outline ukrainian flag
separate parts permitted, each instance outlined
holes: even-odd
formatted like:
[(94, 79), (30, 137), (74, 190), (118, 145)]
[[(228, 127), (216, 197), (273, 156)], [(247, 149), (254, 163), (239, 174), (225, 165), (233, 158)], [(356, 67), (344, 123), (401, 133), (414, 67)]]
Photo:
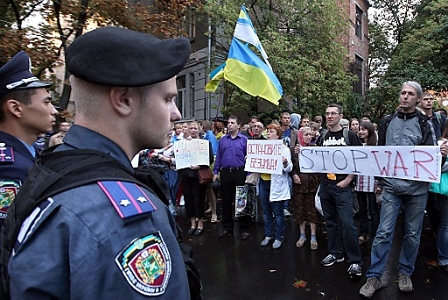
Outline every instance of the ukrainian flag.
[(224, 78), (234, 84), (247, 93), (253, 96), (258, 96), (278, 105), (278, 100), (282, 97), (283, 91), (280, 83), (276, 76), (270, 68), (253, 52), (247, 46), (237, 39), (233, 38), (225, 68), (224, 69)]
[(234, 33), (234, 37), (235, 37), (243, 41), (251, 44), (259, 50), (265, 61), (268, 66), (271, 67), (268, 61), (268, 56), (263, 47), (256, 33), (255, 29), (245, 8), (244, 5), (241, 8), (240, 14), (236, 25)]
[[(215, 92), (222, 78), (232, 83), (248, 94), (261, 97), (276, 105), (283, 94), (282, 86), (267, 61), (267, 56), (258, 38), (248, 15), (243, 5), (240, 15), (230, 47), (228, 57), (226, 62), (214, 70), (210, 75), (210, 80), (206, 86), (206, 92)], [(259, 49), (266, 61), (264, 62), (239, 39), (252, 44)]]

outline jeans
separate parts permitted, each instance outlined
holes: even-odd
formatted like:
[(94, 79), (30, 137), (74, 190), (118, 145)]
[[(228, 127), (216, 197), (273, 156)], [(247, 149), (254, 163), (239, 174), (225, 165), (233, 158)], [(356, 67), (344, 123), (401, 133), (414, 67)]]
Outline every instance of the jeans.
[(440, 265), (444, 266), (448, 265), (448, 196), (443, 195), (439, 194), (436, 194), (436, 199), (438, 206), (440, 210), (440, 221), (437, 234), (438, 261)]
[[(362, 257), (358, 242), (358, 236), (357, 229), (354, 223), (353, 216), (353, 205), (354, 199), (352, 190), (350, 186), (346, 188), (340, 188), (335, 185), (331, 185), (321, 184), (320, 193), (321, 203), (326, 223), (326, 227), (328, 239), (328, 248), (329, 252), (339, 258), (344, 256), (343, 253), (342, 242), (349, 261), (352, 263), (362, 264)], [(342, 241), (340, 234), (342, 231)]]
[(423, 221), (427, 198), (427, 193), (420, 195), (405, 195), (395, 196), (386, 188), (383, 193), (383, 197), (380, 215), (380, 223), (371, 250), (371, 265), (365, 277), (379, 277), (383, 274), (391, 248), (392, 241), (397, 218), (403, 203), (404, 205), (404, 235), (398, 264), (399, 272), (410, 276), (413, 273), (419, 247)]
[[(260, 201), (262, 208), (263, 217), (265, 229), (265, 237), (275, 237), (275, 240), (283, 241), (283, 235), (285, 228), (285, 218), (283, 213), (283, 209), (284, 201), (276, 201), (270, 202), (269, 199), (270, 189), (270, 185), (271, 181), (267, 181), (260, 179), (259, 184), (259, 195)], [(273, 228), (275, 224), (275, 233), (274, 235)]]

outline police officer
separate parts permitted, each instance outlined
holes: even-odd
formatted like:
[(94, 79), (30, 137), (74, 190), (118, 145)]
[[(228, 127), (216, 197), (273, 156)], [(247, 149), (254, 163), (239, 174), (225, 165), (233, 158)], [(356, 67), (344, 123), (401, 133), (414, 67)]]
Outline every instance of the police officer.
[(29, 168), (35, 163), (36, 149), (33, 144), (38, 138), (39, 134), (51, 131), (57, 111), (51, 103), (51, 98), (47, 90), (50, 84), (39, 81), (31, 72), (31, 62), (26, 52), (20, 51), (13, 58), (0, 68), (0, 227), (3, 222), (8, 208), (27, 176)]
[[(187, 276), (183, 259), (176, 237), (175, 222), (168, 209), (152, 191), (134, 183), (117, 181), (98, 181), (57, 194), (43, 202), (24, 222), (9, 262), (10, 287), (12, 299), (141, 299), (152, 296), (158, 299), (190, 299)], [(90, 149), (107, 153), (132, 171), (131, 160), (142, 148), (161, 148), (167, 144), (174, 121), (182, 119), (174, 101), (177, 95), (176, 76), (187, 62), (190, 52), (190, 41), (185, 38), (160, 40), (150, 35), (116, 27), (103, 27), (87, 33), (74, 40), (66, 51), (66, 64), (71, 76), (72, 97), (76, 106), (76, 122), (65, 135), (64, 142), (56, 151), (79, 149)]]

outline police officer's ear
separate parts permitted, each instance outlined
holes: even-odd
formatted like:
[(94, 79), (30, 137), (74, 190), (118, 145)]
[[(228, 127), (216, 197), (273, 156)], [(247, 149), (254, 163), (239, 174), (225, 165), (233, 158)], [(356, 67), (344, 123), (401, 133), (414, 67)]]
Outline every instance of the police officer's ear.
[(119, 114), (123, 116), (127, 116), (131, 113), (133, 106), (135, 107), (136, 102), (138, 99), (138, 94), (135, 88), (125, 87), (111, 87), (109, 92), (110, 102), (113, 109)]
[(22, 117), (23, 107), (24, 104), (14, 99), (7, 99), (5, 105), (5, 114), (10, 114), (17, 118), (21, 118)]

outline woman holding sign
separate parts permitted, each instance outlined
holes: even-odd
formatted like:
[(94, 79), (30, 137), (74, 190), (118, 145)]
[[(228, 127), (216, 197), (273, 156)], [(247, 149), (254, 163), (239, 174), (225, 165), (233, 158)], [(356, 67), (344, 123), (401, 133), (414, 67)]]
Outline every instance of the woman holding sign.
[[(288, 180), (288, 174), (292, 169), (291, 153), (289, 147), (283, 144), (281, 155), (282, 153), (282, 174), (260, 174), (259, 191), (260, 202), (262, 206), (263, 218), (265, 226), (265, 237), (259, 246), (265, 247), (274, 240), (272, 247), (273, 249), (277, 249), (281, 247), (283, 240), (283, 234), (285, 226), (285, 219), (283, 209), (284, 201), (290, 198), (290, 192)], [(282, 130), (280, 125), (274, 124), (267, 125), (267, 139), (271, 140), (282, 139)], [(274, 231), (274, 223), (275, 225), (275, 234)]]
[[(204, 226), (203, 223), (204, 212), (205, 196), (207, 185), (200, 185), (198, 173), (199, 169), (204, 168), (209, 168), (209, 166), (192, 165), (188, 168), (178, 170), (183, 184), (183, 191), (185, 199), (185, 206), (187, 215), (190, 219), (191, 225), (187, 233), (189, 235), (193, 235), (197, 236), (202, 234)], [(199, 125), (195, 120), (189, 124), (190, 139), (199, 139)], [(209, 156), (210, 164), (213, 164), (214, 158), (212, 148), (209, 141)]]

